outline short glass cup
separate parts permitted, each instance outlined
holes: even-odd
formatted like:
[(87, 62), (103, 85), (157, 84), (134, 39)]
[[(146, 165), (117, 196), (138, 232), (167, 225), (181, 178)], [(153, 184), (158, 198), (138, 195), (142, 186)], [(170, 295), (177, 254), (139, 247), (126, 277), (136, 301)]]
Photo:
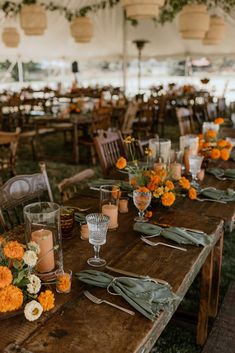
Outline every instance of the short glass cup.
[(63, 271), (65, 270), (62, 269), (60, 269), (56, 271), (56, 291), (59, 293), (68, 293), (71, 291), (72, 277), (72, 270)]
[(190, 172), (192, 175), (192, 182), (191, 184), (196, 187), (198, 186), (197, 179), (197, 174), (200, 172), (202, 163), (204, 157), (202, 156), (196, 155), (193, 155), (189, 156), (189, 168)]
[(74, 226), (75, 222), (74, 217), (74, 209), (69, 207), (63, 207), (65, 206), (61, 207), (60, 218), (61, 227), (62, 237), (63, 239), (67, 239), (72, 237), (72, 233)]

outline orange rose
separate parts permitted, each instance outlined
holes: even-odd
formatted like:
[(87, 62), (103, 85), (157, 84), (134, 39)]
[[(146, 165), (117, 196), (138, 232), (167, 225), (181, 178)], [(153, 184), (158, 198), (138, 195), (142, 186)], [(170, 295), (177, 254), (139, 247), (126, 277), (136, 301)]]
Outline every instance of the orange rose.
[(19, 260), (20, 260), (23, 258), (24, 254), (24, 249), (22, 245), (16, 241), (10, 241), (5, 244), (3, 252), (6, 258), (14, 259)]
[(167, 180), (165, 184), (165, 185), (169, 190), (173, 190), (174, 189), (174, 185), (172, 181), (168, 180)]
[(189, 180), (184, 177), (182, 177), (179, 181), (180, 186), (184, 189), (189, 190), (190, 188), (190, 184)]
[(220, 125), (224, 123), (224, 119), (221, 117), (219, 117), (215, 119), (214, 122), (216, 124)]
[(2, 289), (0, 289), (0, 312), (5, 312), (18, 310), (22, 305), (23, 303), (23, 294), (21, 290), (17, 287), (13, 285), (9, 285)]
[(227, 161), (229, 159), (230, 155), (229, 151), (225, 148), (220, 151), (220, 156), (222, 160)]
[(38, 295), (38, 300), (42, 306), (43, 307), (43, 311), (48, 311), (54, 308), (55, 304), (54, 306), (55, 299), (54, 295), (51, 290), (46, 290), (45, 292), (41, 292), (39, 296)]
[(221, 155), (221, 153), (219, 149), (215, 148), (213, 149), (212, 150), (210, 156), (212, 159), (219, 159)]
[(0, 266), (0, 289), (1, 289), (11, 284), (13, 279), (12, 273), (11, 272), (8, 267), (4, 266)]
[(168, 207), (172, 205), (175, 201), (175, 195), (171, 192), (165, 192), (162, 197), (161, 200), (163, 205)]
[(217, 132), (213, 130), (208, 130), (206, 133), (206, 138), (209, 139), (215, 139), (217, 135)]
[(120, 157), (116, 163), (116, 167), (119, 169), (124, 169), (126, 167), (127, 163), (126, 159), (124, 157)]
[(153, 213), (152, 211), (151, 211), (146, 211), (145, 213), (145, 217), (150, 219), (151, 217), (152, 219)]
[(189, 191), (189, 195), (188, 193), (190, 199), (193, 200), (195, 200), (197, 197), (197, 193), (195, 188), (190, 187)]
[(227, 141), (225, 140), (218, 140), (217, 142), (217, 146), (223, 148), (225, 148), (227, 145)]

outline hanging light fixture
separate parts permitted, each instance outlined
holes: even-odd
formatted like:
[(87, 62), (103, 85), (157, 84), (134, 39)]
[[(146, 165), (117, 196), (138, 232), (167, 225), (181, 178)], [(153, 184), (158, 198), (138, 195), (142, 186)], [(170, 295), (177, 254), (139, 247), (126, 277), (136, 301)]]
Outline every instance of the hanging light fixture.
[(207, 7), (204, 5), (191, 4), (193, 5), (185, 5), (179, 15), (178, 29), (183, 39), (202, 39), (204, 38), (206, 33), (209, 29), (210, 21), (210, 17), (207, 11)]
[(158, 17), (159, 13), (159, 9), (164, 5), (165, 0), (122, 0), (122, 5), (126, 11), (127, 17), (129, 18), (138, 20), (143, 19), (150, 19), (156, 17)]
[(89, 18), (84, 16), (84, 17), (78, 16), (80, 17), (75, 17), (72, 21), (70, 27), (71, 34), (75, 41), (79, 43), (85, 43), (90, 42), (93, 36), (94, 32), (94, 28), (93, 24)]
[(20, 36), (16, 28), (12, 27), (6, 27), (3, 29), (2, 36), (2, 40), (6, 47), (13, 48), (14, 48), (18, 47), (20, 40)]
[(206, 34), (204, 39), (203, 40), (203, 44), (206, 45), (218, 45), (224, 39), (225, 33), (225, 23), (223, 18), (215, 15), (214, 15), (210, 17), (210, 25), (209, 30)]
[(39, 35), (43, 35), (47, 27), (47, 17), (45, 9), (41, 5), (37, 4), (31, 4), (29, 5), (23, 5), (20, 12), (20, 24), (26, 35), (30, 36)]

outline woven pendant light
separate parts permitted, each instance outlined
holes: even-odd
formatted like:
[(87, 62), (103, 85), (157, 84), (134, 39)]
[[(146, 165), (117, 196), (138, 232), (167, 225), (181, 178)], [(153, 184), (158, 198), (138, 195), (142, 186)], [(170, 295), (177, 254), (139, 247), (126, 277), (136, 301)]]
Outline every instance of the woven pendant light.
[(128, 19), (129, 18), (138, 20), (143, 19), (151, 19), (155, 17), (158, 17), (159, 13), (159, 8), (163, 6), (165, 1), (166, 0), (122, 0), (122, 6), (125, 8)]
[(42, 6), (37, 4), (32, 4), (30, 5), (23, 5), (21, 10), (20, 13), (20, 24), (26, 35), (30, 36), (34, 36), (43, 35), (45, 30), (47, 27), (47, 17), (46, 12)]
[(209, 30), (210, 18), (205, 5), (197, 5), (195, 4), (191, 5), (185, 5), (179, 15), (178, 29), (183, 39), (202, 39), (204, 38), (207, 31)]
[(13, 48), (14, 48), (18, 47), (20, 40), (20, 36), (16, 28), (12, 27), (7, 27), (3, 29), (2, 36), (2, 40), (6, 47)]
[(93, 36), (94, 32), (94, 28), (93, 24), (89, 18), (87, 17), (77, 17), (72, 20), (70, 27), (71, 34), (75, 41), (79, 43), (85, 43), (90, 42)]
[(218, 16), (214, 16), (216, 15), (210, 17), (210, 25), (209, 30), (206, 34), (204, 39), (203, 40), (203, 44), (206, 45), (218, 45), (224, 39), (225, 33), (225, 23), (223, 18)]

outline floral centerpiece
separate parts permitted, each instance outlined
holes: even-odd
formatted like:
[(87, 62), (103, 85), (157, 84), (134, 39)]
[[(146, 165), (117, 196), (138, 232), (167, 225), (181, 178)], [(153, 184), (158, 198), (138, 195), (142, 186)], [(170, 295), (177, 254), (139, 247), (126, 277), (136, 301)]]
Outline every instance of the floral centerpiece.
[(17, 241), (8, 240), (0, 236), (0, 313), (4, 313), (16, 311), (22, 309), (27, 320), (32, 321), (37, 320), (41, 315), (43, 311), (48, 311), (54, 308), (54, 304), (55, 300), (53, 292), (50, 290), (41, 291), (42, 284), (40, 278), (33, 273), (38, 261), (38, 255), (40, 252), (40, 248), (36, 242), (31, 242), (26, 245), (26, 247)]

